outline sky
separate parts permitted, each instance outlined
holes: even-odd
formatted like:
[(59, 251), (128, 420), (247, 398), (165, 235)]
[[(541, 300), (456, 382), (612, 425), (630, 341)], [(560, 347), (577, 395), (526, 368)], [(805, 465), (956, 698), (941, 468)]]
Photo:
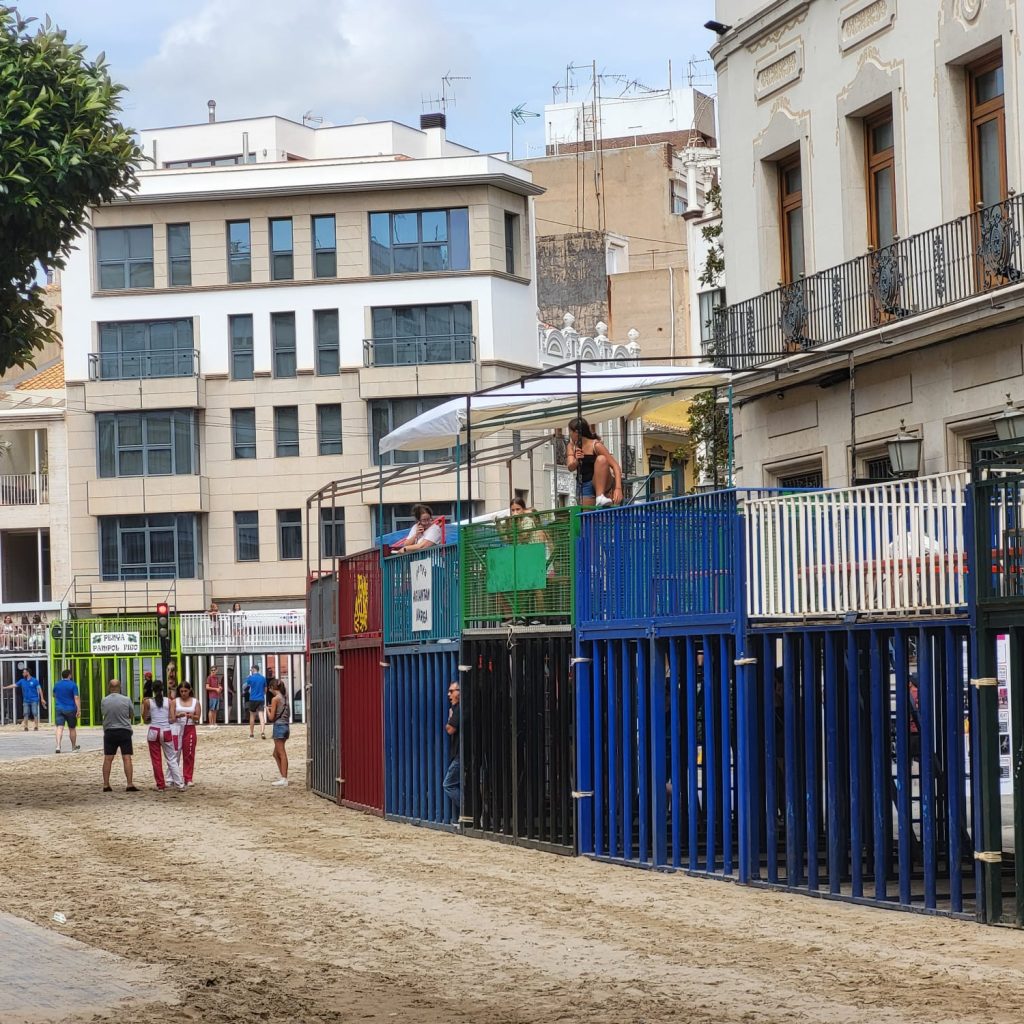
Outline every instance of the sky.
[[(670, 60), (673, 85), (686, 84), (690, 60), (697, 59), (693, 84), (708, 89), (712, 73), (706, 51), (716, 37), (701, 26), (714, 15), (714, 0), (641, 0), (633, 3), (568, 0), (521, 0), (515, 3), (475, 0), (126, 0), (10, 0), (24, 17), (48, 15), (94, 56), (104, 51), (113, 78), (127, 86), (122, 121), (133, 129), (206, 121), (208, 99), (216, 99), (218, 119), (277, 114), (300, 121), (307, 112), (338, 125), (362, 118), (418, 124), (419, 114), (438, 105), (421, 102), (441, 96), (442, 77), (450, 73), (456, 102), (448, 108), (448, 136), (455, 141), (489, 153), (509, 150), (512, 108), (541, 113), (556, 81), (564, 87), (569, 64), (582, 66), (569, 77), (577, 87), (572, 99), (584, 100), (591, 88), (591, 62), (596, 60), (603, 95), (618, 95), (630, 80), (654, 89), (668, 86)], [(515, 155), (519, 158), (543, 152), (543, 119), (538, 116), (515, 128)]]

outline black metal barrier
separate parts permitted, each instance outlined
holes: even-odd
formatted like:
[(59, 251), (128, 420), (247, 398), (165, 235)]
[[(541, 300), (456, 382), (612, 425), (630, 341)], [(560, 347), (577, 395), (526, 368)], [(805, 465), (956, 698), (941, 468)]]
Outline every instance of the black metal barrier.
[(575, 853), (575, 810), (573, 804), (574, 746), (573, 641), (571, 631), (524, 627), (504, 633), (464, 633), (462, 659), (463, 734), (462, 738), (463, 816), (467, 834), (567, 854)]
[(334, 648), (312, 652), (310, 656), (310, 680), (311, 694), (308, 718), (308, 756), (310, 764), (309, 787), (313, 793), (334, 801), (338, 801), (340, 709), (339, 705), (340, 693), (337, 668), (338, 654)]

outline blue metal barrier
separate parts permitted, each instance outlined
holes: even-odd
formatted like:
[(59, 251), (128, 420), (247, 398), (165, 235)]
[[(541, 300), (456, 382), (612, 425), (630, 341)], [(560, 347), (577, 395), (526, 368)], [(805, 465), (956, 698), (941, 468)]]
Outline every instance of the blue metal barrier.
[(384, 727), (385, 731), (385, 816), (415, 823), (455, 828), (459, 811), (452, 807), (443, 790), (443, 780), (449, 761), (449, 741), (445, 729), (449, 705), (447, 694), (449, 682), (458, 679), (458, 647), (438, 645), (385, 649)]
[(385, 557), (383, 561), (384, 642), (388, 645), (399, 645), (458, 639), (460, 628), (458, 543), (448, 543), (419, 551)]

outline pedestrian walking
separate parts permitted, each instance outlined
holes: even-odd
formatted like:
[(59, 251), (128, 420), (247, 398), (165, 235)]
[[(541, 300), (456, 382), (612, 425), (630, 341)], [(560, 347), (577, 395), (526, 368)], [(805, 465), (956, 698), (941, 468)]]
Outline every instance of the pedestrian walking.
[(254, 722), (258, 716), (261, 727), (261, 738), (265, 739), (266, 719), (266, 703), (267, 679), (260, 673), (258, 664), (254, 663), (245, 684), (248, 694), (247, 698), (249, 714), (250, 739), (254, 739)]
[(281, 777), (271, 785), (277, 787), (288, 787), (288, 760), (286, 744), (290, 736), (291, 710), (284, 683), (278, 680), (273, 683), (273, 697), (268, 710), (268, 716), (272, 724), (272, 736), (274, 743), (273, 755)]
[(149, 724), (147, 740), (157, 790), (163, 792), (166, 788), (165, 776), (162, 762), (166, 761), (167, 773), (171, 784), (178, 792), (185, 789), (177, 756), (180, 743), (180, 732), (175, 722), (174, 697), (168, 697), (163, 681), (158, 680), (153, 683), (152, 696), (143, 700), (143, 720)]
[(222, 704), (223, 685), (219, 673), (219, 666), (214, 665), (206, 681), (207, 705), (207, 719), (209, 728), (217, 728), (217, 716)]
[(443, 782), (443, 788), (446, 795), (452, 803), (454, 819), (457, 821), (461, 813), (461, 780), (460, 747), (461, 712), (460, 701), (460, 684), (456, 679), (449, 684), (448, 693), (450, 707), (445, 730), (449, 738), (449, 763)]
[(56, 744), (55, 753), (60, 754), (64, 729), (67, 725), (72, 752), (80, 750), (77, 740), (77, 726), (81, 711), (79, 689), (70, 669), (64, 669), (61, 674), (61, 678), (53, 687), (53, 699), (55, 704)]
[(45, 709), (47, 705), (40, 682), (36, 679), (26, 667), (22, 672), (22, 678), (17, 681), (2, 688), (4, 690), (12, 690), (20, 688), (22, 693), (22, 722), (24, 731), (28, 731), (28, 720), (34, 720), (34, 731), (38, 731), (40, 716), (40, 705)]
[(120, 752), (126, 781), (126, 792), (138, 792), (133, 783), (133, 733), (132, 729), (134, 709), (131, 699), (121, 693), (121, 681), (115, 678), (109, 681), (107, 694), (101, 702), (104, 752), (102, 771), (103, 792), (111, 792), (110, 779), (111, 767), (115, 756)]
[(202, 714), (200, 702), (192, 694), (190, 682), (185, 681), (178, 686), (175, 704), (175, 720), (181, 731), (179, 751), (179, 762), (182, 766), (183, 781), (186, 786), (194, 785), (193, 780), (197, 742), (197, 726)]

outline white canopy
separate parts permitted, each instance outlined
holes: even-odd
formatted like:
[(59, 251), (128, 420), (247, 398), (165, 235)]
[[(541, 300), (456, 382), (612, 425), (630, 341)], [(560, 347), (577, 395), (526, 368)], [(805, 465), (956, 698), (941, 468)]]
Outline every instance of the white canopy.
[[(564, 427), (577, 413), (577, 388), (582, 393), (583, 416), (592, 422), (622, 417), (634, 418), (660, 406), (730, 382), (731, 372), (704, 365), (685, 368), (666, 366), (637, 367), (625, 366), (588, 374), (580, 379), (575, 376), (541, 376), (529, 378), (469, 398), (472, 438), (478, 439), (504, 429), (523, 429)], [(467, 440), (467, 397), (450, 400), (408, 421), (382, 438), (379, 445), (380, 453), (448, 448)]]

